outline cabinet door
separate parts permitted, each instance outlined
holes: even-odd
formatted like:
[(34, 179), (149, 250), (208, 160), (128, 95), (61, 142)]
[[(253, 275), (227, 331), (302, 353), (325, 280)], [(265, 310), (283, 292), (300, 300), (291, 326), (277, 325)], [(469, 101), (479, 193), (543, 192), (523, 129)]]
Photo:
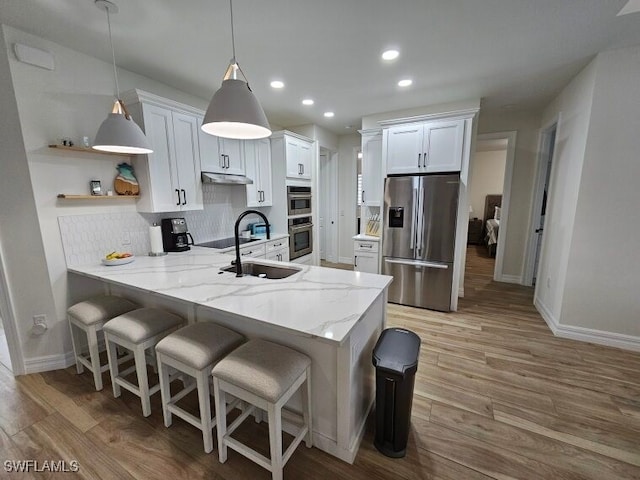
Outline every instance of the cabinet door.
[(231, 139), (219, 137), (218, 139), (219, 149), (219, 153), (226, 156), (226, 166), (222, 173), (241, 175), (245, 175), (245, 168), (242, 150), (242, 141), (235, 139)]
[(419, 173), (422, 167), (424, 151), (423, 150), (423, 125), (412, 125), (410, 126), (397, 126), (389, 128), (387, 142), (387, 174)]
[(354, 255), (354, 271), (366, 272), (371, 273), (378, 273), (378, 258), (377, 254), (365, 253), (356, 251)]
[(276, 261), (287, 262), (289, 261), (289, 249), (287, 248), (283, 248), (285, 249), (282, 249), (267, 253), (265, 258), (268, 260), (272, 260)]
[(382, 199), (382, 134), (371, 137), (363, 137), (362, 174), (362, 194), (363, 202), (366, 206), (375, 207), (380, 207)]
[(252, 180), (253, 180), (253, 184), (246, 185), (247, 207), (257, 207), (261, 206), (261, 192), (259, 168), (258, 147), (256, 141), (245, 141), (244, 145), (246, 176)]
[(154, 153), (148, 154), (148, 184), (143, 186), (149, 191), (141, 194), (150, 196), (150, 201), (144, 201), (145, 206), (141, 211), (156, 212), (166, 212), (179, 211), (181, 201), (179, 194), (178, 178), (175, 161), (175, 150), (172, 114), (171, 110), (151, 105), (143, 105), (143, 115), (145, 131)]
[(192, 116), (174, 112), (172, 115), (173, 121), (173, 129), (175, 145), (175, 158), (178, 181), (178, 185), (181, 195), (181, 210), (199, 210), (203, 209), (202, 191), (202, 183), (200, 179), (200, 158), (198, 134), (199, 125), (197, 119)]
[(425, 125), (425, 134), (424, 138), (426, 157), (426, 173), (460, 171), (461, 169), (464, 135), (464, 120), (454, 120), (456, 121), (435, 122)]
[(200, 127), (202, 125), (203, 117), (197, 117), (198, 127), (197, 129), (198, 133), (200, 156), (201, 170), (206, 172), (223, 173), (225, 172), (223, 157), (220, 155), (218, 143), (218, 137), (209, 134), (203, 131)]
[(271, 158), (270, 139), (261, 139), (255, 141), (256, 145), (257, 161), (258, 171), (260, 182), (260, 189), (259, 196), (261, 197), (260, 206), (273, 206)]
[(301, 146), (298, 140), (293, 138), (285, 137), (285, 152), (287, 171), (286, 176), (289, 178), (301, 178), (302, 173), (301, 152)]
[(306, 142), (300, 142), (299, 147), (300, 158), (300, 162), (302, 166), (301, 174), (298, 178), (311, 180), (312, 166), (312, 162), (313, 154), (312, 145)]

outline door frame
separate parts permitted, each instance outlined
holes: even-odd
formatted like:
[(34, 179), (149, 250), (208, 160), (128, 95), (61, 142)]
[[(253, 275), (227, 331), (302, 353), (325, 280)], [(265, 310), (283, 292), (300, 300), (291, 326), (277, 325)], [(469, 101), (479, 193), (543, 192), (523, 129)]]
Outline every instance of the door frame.
[[(503, 271), (505, 247), (505, 239), (508, 231), (509, 207), (514, 164), (517, 133), (516, 131), (503, 131), (491, 133), (478, 134), (476, 140), (476, 146), (478, 141), (505, 139), (507, 140), (505, 168), (501, 208), (500, 223), (494, 269), (493, 279), (499, 282), (516, 283), (520, 283), (520, 278), (514, 279), (512, 275), (505, 275)], [(473, 176), (470, 180), (470, 186), (473, 181)]]
[[(536, 249), (538, 241), (536, 230), (538, 228), (539, 216), (542, 205), (543, 195), (547, 172), (546, 168), (549, 162), (550, 134), (555, 128), (555, 141), (553, 147), (553, 155), (551, 159), (551, 168), (553, 168), (554, 158), (557, 152), (559, 127), (561, 119), (560, 112), (557, 116), (547, 123), (539, 130), (536, 179), (533, 190), (533, 197), (530, 216), (523, 284), (529, 286), (533, 286), (533, 278), (535, 267)], [(550, 195), (548, 193), (547, 200), (547, 210), (549, 207)]]
[(18, 333), (16, 320), (9, 290), (3, 258), (3, 253), (0, 246), (0, 315), (6, 337), (11, 363), (11, 369), (14, 376), (26, 374), (25, 369), (21, 344)]

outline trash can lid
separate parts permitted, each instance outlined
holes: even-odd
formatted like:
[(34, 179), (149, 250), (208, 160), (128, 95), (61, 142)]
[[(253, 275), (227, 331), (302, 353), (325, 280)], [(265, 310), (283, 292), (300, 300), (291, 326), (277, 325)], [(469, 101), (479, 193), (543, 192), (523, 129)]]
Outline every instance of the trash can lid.
[(405, 375), (411, 374), (417, 372), (417, 367), (421, 340), (418, 335), (408, 330), (400, 328), (390, 328), (384, 330), (381, 334), (374, 348), (372, 357), (373, 365), (377, 368), (394, 374)]

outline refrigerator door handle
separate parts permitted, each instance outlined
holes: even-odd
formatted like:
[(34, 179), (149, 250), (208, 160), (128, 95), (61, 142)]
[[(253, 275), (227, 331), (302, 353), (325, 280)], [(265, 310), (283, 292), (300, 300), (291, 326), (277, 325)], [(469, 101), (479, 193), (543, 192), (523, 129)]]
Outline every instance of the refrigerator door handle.
[(417, 225), (417, 229), (416, 244), (418, 256), (422, 255), (424, 236), (424, 192), (423, 179), (420, 179), (420, 184), (418, 198)]
[(410, 249), (413, 250), (414, 248), (414, 241), (417, 247), (416, 237), (416, 233), (417, 211), (417, 201), (418, 201), (417, 197), (418, 189), (414, 187), (413, 190), (413, 204), (411, 224), (411, 228)]
[(446, 264), (414, 260), (399, 259), (391, 258), (386, 258), (383, 260), (387, 263), (406, 265), (420, 267), (434, 268), (441, 269), (447, 269), (450, 267)]

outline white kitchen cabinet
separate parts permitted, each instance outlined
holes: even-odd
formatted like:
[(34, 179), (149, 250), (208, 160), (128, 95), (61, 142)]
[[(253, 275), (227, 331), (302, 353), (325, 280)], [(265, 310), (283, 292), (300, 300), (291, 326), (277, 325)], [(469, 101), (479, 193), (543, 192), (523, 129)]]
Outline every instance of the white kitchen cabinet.
[[(241, 258), (265, 258), (266, 251), (265, 244), (264, 243), (256, 245), (251, 244), (240, 247), (240, 254)], [(224, 254), (236, 257), (235, 256), (235, 249), (232, 249)]]
[(285, 153), (287, 170), (287, 177), (292, 179), (311, 180), (311, 173), (313, 153), (313, 143), (289, 135), (285, 135)]
[(454, 120), (434, 121), (417, 124), (399, 125), (388, 128), (387, 147), (387, 174), (403, 174), (449, 172), (461, 170), (464, 139), (465, 120), (461, 119)]
[(243, 155), (243, 146), (241, 140), (218, 137), (219, 155), (222, 157), (224, 166), (222, 173), (238, 175), (245, 175), (245, 165)]
[(378, 273), (379, 255), (379, 242), (373, 241), (356, 240), (354, 244), (354, 270), (356, 271), (372, 273)]
[[(199, 128), (198, 131), (201, 154), (201, 161), (202, 171), (225, 174), (245, 175), (245, 167), (242, 142), (240, 140), (223, 138), (211, 135), (203, 131)], [(198, 122), (199, 126), (202, 124), (202, 117), (198, 117)]]
[(134, 118), (144, 130), (154, 152), (140, 157), (136, 164), (136, 171), (141, 189), (138, 210), (144, 212), (167, 212), (203, 209), (202, 190), (200, 178), (200, 158), (198, 136), (199, 123), (195, 116), (175, 111), (167, 107), (141, 102), (131, 107)]
[(271, 152), (269, 139), (261, 139), (259, 140), (250, 140), (244, 141), (244, 148), (246, 172), (246, 176), (253, 180), (253, 184), (246, 185), (247, 199), (247, 207), (254, 207), (273, 206), (271, 161)]
[(271, 260), (287, 262), (289, 261), (289, 247), (287, 238), (282, 238), (282, 239), (270, 241), (266, 243), (266, 259)]
[(364, 205), (370, 207), (380, 207), (382, 203), (383, 190), (382, 185), (382, 176), (383, 172), (382, 159), (382, 132), (378, 130), (374, 132), (368, 131), (361, 131), (362, 137), (362, 200)]

